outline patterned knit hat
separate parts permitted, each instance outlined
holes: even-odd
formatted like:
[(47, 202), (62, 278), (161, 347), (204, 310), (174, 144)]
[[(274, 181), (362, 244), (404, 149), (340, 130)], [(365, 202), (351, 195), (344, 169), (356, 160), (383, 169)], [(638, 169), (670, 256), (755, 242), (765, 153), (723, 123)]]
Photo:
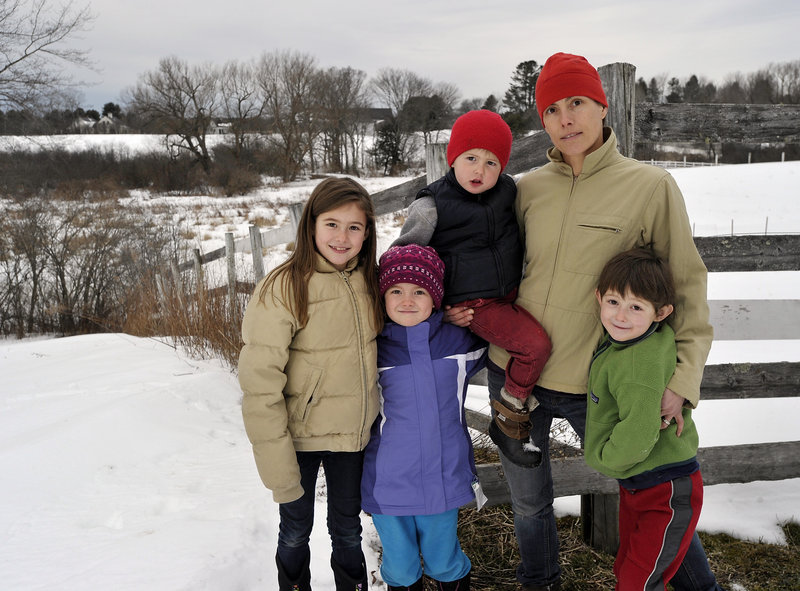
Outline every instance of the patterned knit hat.
[(460, 116), (455, 122), (452, 128), (447, 149), (447, 164), (451, 167), (456, 158), (467, 150), (479, 148), (492, 152), (500, 162), (502, 169), (505, 168), (510, 156), (512, 141), (512, 133), (506, 122), (497, 113), (484, 109), (470, 111)]
[(390, 287), (399, 283), (409, 283), (422, 287), (428, 291), (432, 298), (436, 309), (440, 308), (443, 297), (444, 264), (433, 248), (414, 244), (391, 247), (380, 257), (379, 266), (379, 287), (381, 298)]
[(578, 96), (584, 96), (594, 100), (606, 107), (608, 106), (607, 101), (598, 72), (584, 57), (565, 53), (556, 53), (548, 58), (538, 77), (535, 90), (535, 104), (541, 120), (545, 109), (554, 103), (567, 97)]

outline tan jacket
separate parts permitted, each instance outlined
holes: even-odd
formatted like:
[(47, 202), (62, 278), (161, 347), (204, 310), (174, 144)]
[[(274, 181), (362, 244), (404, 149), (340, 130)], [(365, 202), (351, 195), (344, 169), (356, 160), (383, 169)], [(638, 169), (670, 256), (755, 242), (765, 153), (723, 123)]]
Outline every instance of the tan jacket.
[(246, 309), (242, 329), (244, 344), (239, 361), (239, 380), (243, 392), (242, 409), (245, 428), (252, 445), (258, 471), (266, 487), (272, 490), (275, 502), (284, 503), (298, 499), (303, 494), (295, 451), (362, 451), (367, 444), (371, 426), (378, 412), (376, 333), (373, 325), (373, 302), (367, 290), (362, 267), (354, 268), (357, 261), (353, 260), (347, 270), (340, 272), (318, 255), (315, 272), (309, 280), (309, 320), (305, 327), (299, 328), (296, 319), (281, 299), (279, 284), (274, 285), (263, 301), (259, 301), (260, 282)]
[[(707, 271), (695, 247), (682, 195), (673, 178), (664, 170), (619, 155), (615, 134), (607, 127), (605, 144), (586, 158), (582, 172), (576, 179), (556, 148), (548, 151), (551, 163), (522, 177), (518, 183), (517, 213), (525, 239), (526, 264), (517, 301), (541, 322), (552, 340), (552, 352), (539, 381), (540, 386), (562, 392), (585, 394), (591, 357), (603, 334), (594, 292), (600, 271), (611, 257), (624, 250), (653, 243), (655, 251), (670, 262), (676, 285), (677, 303), (669, 321), (676, 334), (678, 365), (668, 387), (694, 405), (698, 404), (700, 381), (712, 338), (706, 295)], [(508, 353), (492, 345), (490, 359), (502, 368), (506, 366)]]

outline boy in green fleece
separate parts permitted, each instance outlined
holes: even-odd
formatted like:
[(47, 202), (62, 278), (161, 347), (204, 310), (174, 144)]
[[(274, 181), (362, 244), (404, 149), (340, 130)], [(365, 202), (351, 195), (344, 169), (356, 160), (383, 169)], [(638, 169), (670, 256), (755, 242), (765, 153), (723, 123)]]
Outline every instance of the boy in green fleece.
[(599, 278), (596, 296), (600, 305), (600, 318), (607, 334), (593, 357), (588, 381), (585, 459), (591, 467), (620, 481), (619, 523), (620, 543), (614, 567), (618, 590), (664, 589), (679, 567), (692, 539), (702, 506), (703, 487), (697, 459), (698, 435), (688, 407), (682, 408), (683, 432), (677, 437), (675, 422), (662, 430), (661, 397), (676, 367), (675, 334), (670, 326), (662, 323), (674, 310), (675, 290), (669, 266), (650, 249), (638, 248), (617, 254), (606, 264)]

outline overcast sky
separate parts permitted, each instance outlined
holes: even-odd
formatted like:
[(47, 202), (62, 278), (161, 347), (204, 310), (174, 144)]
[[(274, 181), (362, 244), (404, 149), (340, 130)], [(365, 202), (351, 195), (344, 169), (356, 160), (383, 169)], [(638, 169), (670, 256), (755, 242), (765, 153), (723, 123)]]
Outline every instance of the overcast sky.
[(316, 57), (319, 67), (351, 67), (365, 71), (371, 77), (384, 67), (408, 69), (435, 82), (450, 82), (459, 88), (463, 98), (485, 97), (492, 93), (501, 99), (517, 64), (532, 59), (542, 64), (550, 54), (560, 51), (582, 54), (595, 66), (624, 61), (636, 65), (638, 79), (668, 74), (684, 80), (693, 73), (719, 84), (731, 73), (751, 73), (771, 63), (800, 59), (800, 3), (796, 0), (675, 0), (668, 2), (625, 0), (606, 2), (575, 0), (560, 3), (529, 0), (487, 1), (397, 0), (390, 2), (355, 0), (336, 2), (328, 0), (90, 0), (96, 20), (78, 43), (87, 50), (101, 72), (79, 71), (75, 77), (92, 84), (83, 85), (81, 107), (101, 109), (104, 102), (121, 102), (123, 90), (135, 84), (141, 74), (156, 69), (159, 59), (172, 55), (192, 63), (246, 61), (273, 50), (294, 50)]

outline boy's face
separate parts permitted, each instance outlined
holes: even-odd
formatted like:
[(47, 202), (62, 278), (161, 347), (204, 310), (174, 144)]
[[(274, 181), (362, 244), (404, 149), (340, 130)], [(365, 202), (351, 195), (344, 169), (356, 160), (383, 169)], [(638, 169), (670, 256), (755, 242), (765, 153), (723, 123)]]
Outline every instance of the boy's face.
[(399, 283), (390, 287), (384, 294), (385, 308), (390, 319), (399, 325), (409, 327), (414, 326), (424, 321), (431, 315), (434, 305), (433, 299), (426, 289), (417, 285), (409, 283)]
[(603, 325), (613, 339), (622, 342), (631, 340), (643, 335), (654, 321), (660, 321), (666, 318), (673, 310), (673, 305), (666, 305), (657, 310), (651, 302), (633, 295), (630, 290), (626, 291), (625, 295), (621, 295), (614, 290), (608, 290), (602, 295), (596, 289), (596, 296), (600, 305), (600, 318)]
[(494, 187), (500, 175), (502, 167), (498, 158), (491, 152), (484, 149), (476, 148), (465, 151), (456, 158), (453, 163), (454, 172), (459, 185), (471, 194), (479, 194)]

